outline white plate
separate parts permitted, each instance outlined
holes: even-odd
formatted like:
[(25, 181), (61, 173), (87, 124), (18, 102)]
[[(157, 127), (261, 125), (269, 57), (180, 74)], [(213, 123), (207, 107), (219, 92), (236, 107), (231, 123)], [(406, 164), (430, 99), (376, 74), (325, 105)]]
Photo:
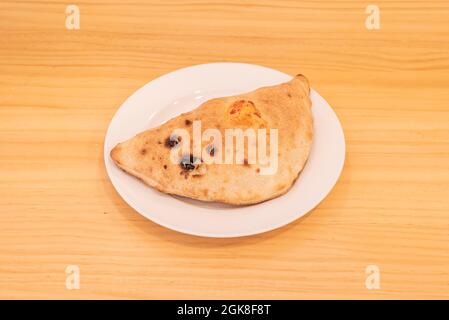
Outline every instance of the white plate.
[(211, 63), (184, 68), (170, 73), (153, 80), (138, 90), (125, 101), (112, 119), (105, 138), (104, 156), (107, 172), (116, 190), (128, 204), (145, 217), (165, 227), (188, 234), (210, 237), (235, 237), (257, 234), (281, 227), (299, 218), (319, 204), (332, 189), (342, 171), (345, 155), (345, 143), (342, 128), (337, 117), (327, 102), (315, 91), (311, 91), (312, 108), (314, 119), (314, 138), (311, 153), (305, 167), (293, 187), (284, 196), (255, 205), (239, 207), (210, 203), (206, 203), (181, 197), (175, 197), (161, 193), (151, 188), (119, 169), (110, 158), (110, 150), (118, 143), (132, 137), (142, 131), (160, 124), (184, 112), (190, 111), (209, 99), (223, 96), (240, 94), (263, 86), (279, 84), (290, 80), (291, 76), (275, 70), (260, 66), (240, 63)]

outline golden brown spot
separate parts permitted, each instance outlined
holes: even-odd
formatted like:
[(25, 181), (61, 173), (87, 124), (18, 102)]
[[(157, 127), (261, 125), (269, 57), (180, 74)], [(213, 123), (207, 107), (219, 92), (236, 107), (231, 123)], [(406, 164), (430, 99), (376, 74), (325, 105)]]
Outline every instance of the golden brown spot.
[(164, 165), (164, 169), (167, 169), (167, 165)]
[(143, 149), (141, 149), (140, 153), (142, 154), (140, 155), (145, 155), (147, 151), (144, 147)]
[(188, 119), (185, 120), (185, 125), (190, 126), (192, 123), (192, 121)]
[(249, 166), (248, 160), (245, 158), (244, 160), (244, 164), (245, 166)]
[(260, 173), (260, 168), (257, 168), (256, 171), (258, 173)]
[(202, 191), (204, 196), (208, 196), (208, 190), (207, 189), (203, 189)]
[(229, 112), (230, 114), (234, 114), (240, 111), (243, 107), (243, 105), (245, 102), (244, 100), (240, 100), (235, 102), (231, 105)]
[(246, 127), (263, 127), (266, 123), (262, 118), (262, 116), (260, 112), (252, 101), (248, 100), (238, 100), (231, 104), (228, 110), (227, 115), (229, 119), (232, 123), (234, 125)]
[(253, 102), (248, 100), (239, 100), (235, 102), (234, 102), (229, 109), (229, 113), (232, 114), (240, 113), (241, 112), (245, 110), (243, 109), (250, 108), (254, 110), (252, 111), (257, 110)]
[(292, 96), (290, 93), (287, 93), (288, 98), (289, 97), (293, 97)]

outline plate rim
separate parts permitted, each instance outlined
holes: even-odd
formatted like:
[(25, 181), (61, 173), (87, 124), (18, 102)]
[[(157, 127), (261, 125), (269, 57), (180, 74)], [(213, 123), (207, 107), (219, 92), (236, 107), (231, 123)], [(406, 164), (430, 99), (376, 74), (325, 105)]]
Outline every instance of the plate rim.
[(292, 223), (293, 222), (306, 216), (325, 200), (335, 187), (344, 169), (346, 157), (346, 141), (342, 124), (337, 114), (327, 101), (317, 92), (311, 88), (311, 92), (326, 103), (332, 112), (332, 114), (338, 124), (338, 128), (342, 138), (341, 143), (342, 153), (341, 164), (338, 169), (338, 173), (321, 199), (312, 206), (303, 212), (290, 218), (286, 219), (279, 223), (260, 229), (255, 232), (226, 233), (208, 232), (195, 232), (155, 219), (146, 214), (144, 209), (131, 200), (127, 199), (127, 193), (121, 186), (117, 178), (111, 172), (108, 164), (109, 156), (108, 141), (111, 134), (113, 124), (116, 119), (123, 111), (122, 107), (130, 101), (132, 97), (154, 82), (173, 75), (179, 72), (184, 72), (190, 69), (203, 68), (210, 66), (225, 65), (237, 65), (261, 68), (271, 72), (276, 72), (291, 77), (293, 76), (280, 71), (266, 66), (239, 62), (212, 62), (192, 65), (176, 69), (156, 77), (135, 90), (124, 100), (116, 110), (109, 122), (104, 139), (103, 146), (103, 151), (104, 163), (108, 177), (112, 184), (115, 190), (125, 203), (146, 219), (147, 219), (160, 226), (187, 235), (208, 238), (234, 238), (254, 236), (276, 230)]

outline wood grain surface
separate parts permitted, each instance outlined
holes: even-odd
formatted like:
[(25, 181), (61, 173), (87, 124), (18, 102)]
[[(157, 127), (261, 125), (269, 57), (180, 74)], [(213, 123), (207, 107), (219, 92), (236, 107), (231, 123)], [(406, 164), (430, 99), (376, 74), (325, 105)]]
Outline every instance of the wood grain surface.
[[(37, 1), (0, 1), (0, 298), (288, 298), (388, 298), (449, 298), (449, 1), (372, 1), (380, 7), (381, 26), (379, 30), (368, 30), (365, 26), (367, 1), (207, 0), (120, 1), (116, 0), (75, 1), (81, 12), (80, 30), (67, 30), (65, 24), (67, 3), (59, 0)], [(281, 229), (260, 235), (237, 239), (209, 239), (184, 235), (163, 228), (140, 216), (119, 197), (106, 175), (103, 158), (103, 141), (108, 124), (121, 103), (138, 88), (158, 76), (185, 66), (217, 61), (234, 61), (264, 65), (290, 74), (303, 73), (310, 79), (312, 86), (333, 106), (341, 121), (346, 135), (347, 157), (343, 174), (331, 194), (307, 216)], [(66, 290), (67, 265), (78, 265), (81, 273), (79, 290)], [(377, 265), (380, 271), (380, 288), (369, 290), (365, 285), (367, 265)]]

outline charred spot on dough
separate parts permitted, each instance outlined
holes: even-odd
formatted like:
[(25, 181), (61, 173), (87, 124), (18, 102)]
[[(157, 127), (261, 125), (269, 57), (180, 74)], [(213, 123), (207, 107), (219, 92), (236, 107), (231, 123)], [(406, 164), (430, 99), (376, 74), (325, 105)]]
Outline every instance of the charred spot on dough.
[(169, 148), (172, 148), (176, 146), (181, 142), (182, 138), (179, 136), (174, 135), (170, 135), (165, 141), (165, 146)]
[(148, 151), (144, 148), (140, 150), (141, 155), (145, 155), (147, 152)]
[(192, 123), (192, 121), (188, 119), (185, 120), (185, 125), (188, 126), (190, 126)]
[(248, 160), (245, 158), (244, 161), (244, 166), (249, 166)]
[(205, 163), (203, 163), (202, 159), (196, 157), (191, 154), (187, 154), (189, 155), (184, 155), (181, 159), (180, 164), (183, 173), (187, 175), (191, 175), (193, 177), (199, 177), (205, 175), (207, 171), (207, 167)]
[(211, 144), (212, 145), (208, 145), (206, 148), (206, 150), (211, 157), (214, 157), (216, 148), (215, 146)]
[(183, 170), (188, 171), (193, 171), (199, 164), (198, 158), (195, 157), (191, 154), (187, 155), (185, 155), (181, 158), (180, 165)]
[(162, 144), (162, 142), (160, 141), (158, 141), (158, 144)]
[(167, 169), (167, 165), (162, 166), (165, 168), (163, 169)]
[(179, 176), (184, 176), (185, 179), (187, 179), (189, 175), (189, 173), (183, 170), (181, 170), (179, 174), (181, 175)]

